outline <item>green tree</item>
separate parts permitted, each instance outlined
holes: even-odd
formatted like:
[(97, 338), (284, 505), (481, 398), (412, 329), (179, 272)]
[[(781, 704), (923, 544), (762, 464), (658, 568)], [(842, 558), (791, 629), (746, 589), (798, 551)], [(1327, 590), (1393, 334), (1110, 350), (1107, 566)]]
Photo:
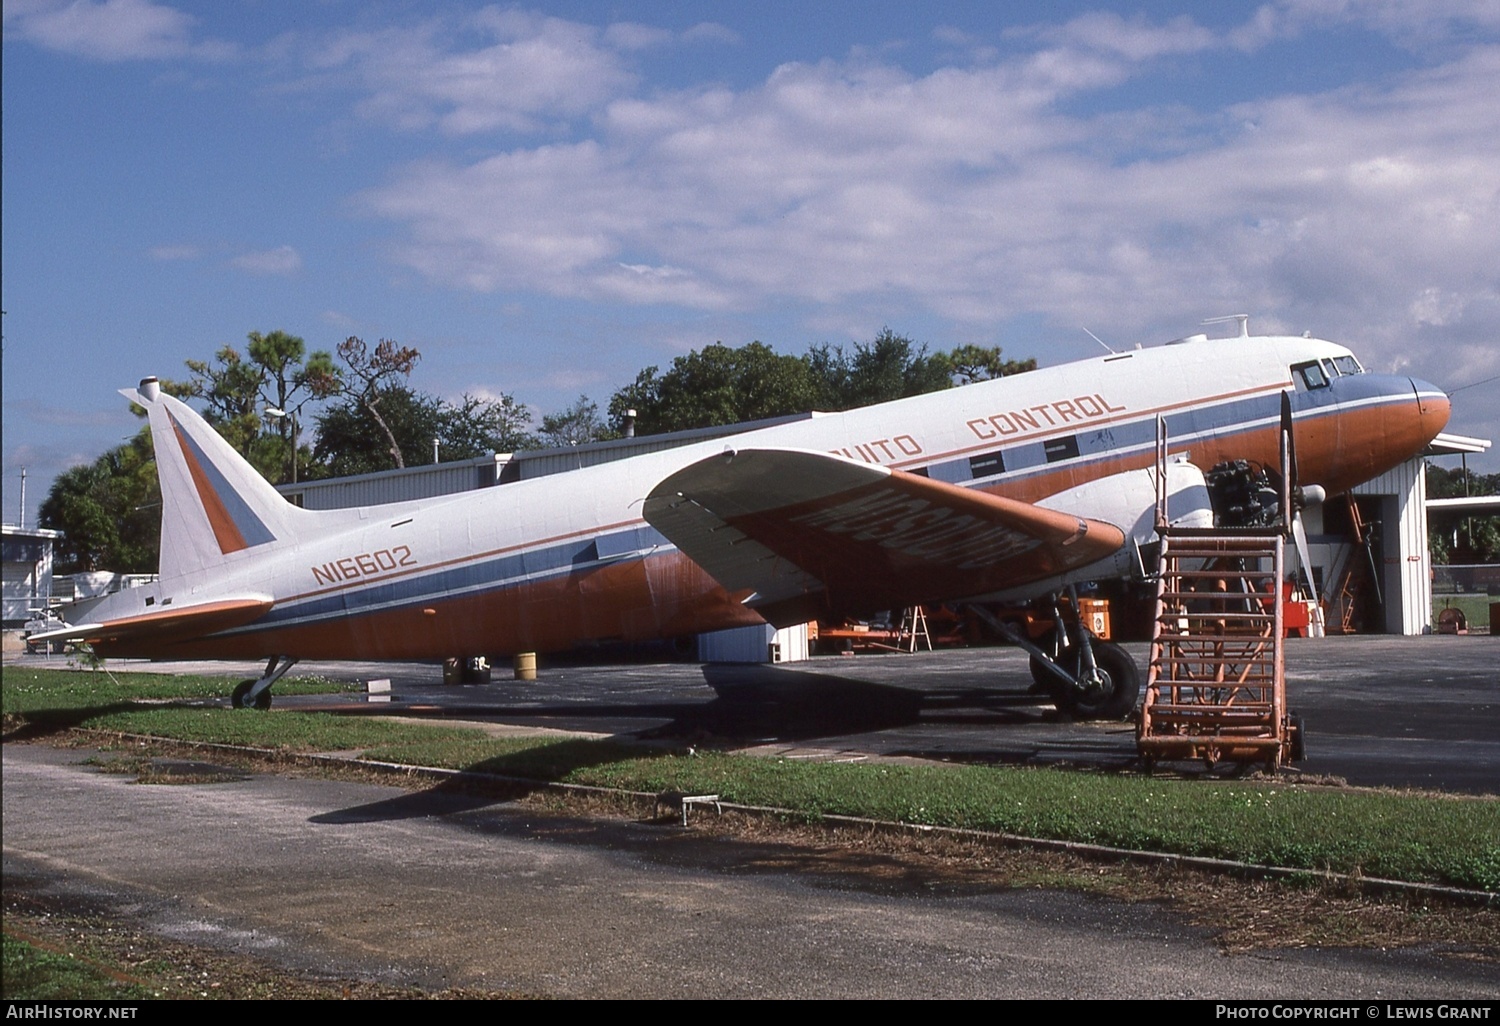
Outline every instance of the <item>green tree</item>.
[[(403, 384), (391, 384), (368, 399), (361, 395), (346, 396), (345, 401), (325, 408), (317, 417), (317, 438), (313, 456), (333, 476), (345, 476), (393, 469), (398, 465), (391, 453), (430, 451), (433, 437), (441, 437), (442, 417), (438, 399), (419, 393)], [(373, 412), (379, 409), (379, 421)]]
[(380, 423), (362, 396), (347, 396), (345, 402), (324, 409), (317, 419), (317, 443), (313, 456), (335, 477), (395, 469), (391, 446), (417, 459), (417, 454), (429, 455), (436, 438), (440, 461), (467, 459), (493, 452), (510, 452), (535, 447), (537, 439), (526, 430), (532, 413), (508, 394), (489, 400), (466, 395), (456, 404), (417, 391), (403, 384), (391, 384), (376, 396), (373, 406), (380, 413)]
[(91, 463), (74, 467), (57, 476), (40, 510), (40, 525), (64, 532), (56, 547), (56, 571), (60, 573), (108, 571), (132, 573), (154, 573), (158, 567), (161, 502), (149, 429), (144, 427), (130, 441), (107, 451)]
[[(1429, 550), (1435, 562), (1460, 564), (1493, 563), (1500, 562), (1500, 517), (1467, 515), (1447, 511), (1441, 512), (1433, 511), (1429, 517)], [(1428, 463), (1426, 470), (1427, 497), (1435, 499), (1493, 495), (1500, 495), (1500, 474), (1488, 475), (1477, 474), (1466, 468), (1444, 468)]]
[(397, 468), (404, 468), (405, 462), (402, 441), (388, 421), (380, 405), (392, 394), (397, 394), (397, 381), (408, 379), (421, 355), (415, 348), (400, 346), (392, 340), (382, 339), (372, 350), (358, 337), (351, 336), (337, 347), (338, 354), (347, 367), (345, 393), (367, 412), (387, 442), (389, 454)]
[(610, 437), (611, 431), (599, 415), (598, 404), (581, 395), (572, 405), (560, 411), (543, 416), (540, 443), (548, 448), (583, 444)]
[(841, 347), (817, 346), (810, 350), (806, 359), (812, 374), (818, 407), (827, 410), (846, 410), (952, 387), (952, 364), (943, 355), (930, 355), (925, 347), (885, 327), (871, 344), (857, 343), (851, 353)]
[(759, 341), (736, 349), (717, 343), (675, 359), (666, 374), (654, 366), (643, 369), (633, 383), (617, 391), (609, 402), (609, 419), (618, 429), (628, 409), (637, 409), (637, 430), (643, 435), (807, 412), (811, 410), (840, 411), (1035, 369), (1035, 360), (1011, 361), (1002, 358), (1000, 347), (961, 346), (949, 352), (929, 353), (927, 348), (886, 328), (870, 343), (857, 343), (851, 350), (825, 345), (815, 346), (802, 357), (780, 356)]
[(490, 453), (514, 452), (537, 447), (537, 439), (528, 429), (532, 416), (531, 411), (508, 394), (502, 394), (496, 399), (482, 399), (465, 393), (457, 404), (441, 400), (437, 403), (440, 458), (444, 460), (466, 459)]
[(1000, 347), (983, 347), (967, 344), (949, 351), (945, 356), (950, 374), (956, 384), (962, 385), (1014, 375), (1037, 369), (1035, 357), (1023, 360), (1005, 360)]
[[(279, 483), (304, 475), (292, 461), (304, 466), (311, 457), (311, 450), (300, 443), (302, 412), (307, 403), (331, 397), (342, 388), (341, 373), (327, 350), (308, 353), (303, 339), (277, 329), (268, 333), (249, 332), (244, 355), (232, 346), (223, 346), (211, 361), (186, 360), (191, 377), (186, 382), (164, 381), (163, 388), (180, 398), (195, 398), (205, 403), (204, 418), (269, 480)], [(269, 417), (267, 410), (279, 411)]]
[(648, 434), (734, 423), (803, 412), (814, 408), (807, 363), (796, 357), (779, 355), (757, 340), (737, 349), (719, 342), (675, 359), (667, 372), (659, 373), (655, 365), (640, 371), (635, 382), (616, 392), (609, 404), (610, 422), (619, 428), (629, 408), (637, 411), (637, 433)]

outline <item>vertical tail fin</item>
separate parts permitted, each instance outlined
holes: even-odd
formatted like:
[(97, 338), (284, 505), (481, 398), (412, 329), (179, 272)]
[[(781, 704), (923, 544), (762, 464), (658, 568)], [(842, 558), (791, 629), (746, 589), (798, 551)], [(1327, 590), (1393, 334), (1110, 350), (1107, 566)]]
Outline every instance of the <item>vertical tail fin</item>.
[(162, 494), (161, 575), (164, 580), (224, 563), (237, 553), (293, 538), (302, 511), (290, 504), (197, 413), (180, 401), (161, 392), (156, 377), (143, 379), (138, 389), (123, 389), (120, 393), (147, 410)]

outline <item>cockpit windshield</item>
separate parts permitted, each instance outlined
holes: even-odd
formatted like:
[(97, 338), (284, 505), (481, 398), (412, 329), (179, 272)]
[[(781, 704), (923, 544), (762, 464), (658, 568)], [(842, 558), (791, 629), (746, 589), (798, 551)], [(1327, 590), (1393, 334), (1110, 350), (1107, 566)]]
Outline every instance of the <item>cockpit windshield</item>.
[(1328, 387), (1336, 377), (1363, 374), (1363, 369), (1353, 355), (1344, 355), (1291, 365), (1291, 370), (1295, 386), (1301, 390), (1310, 390)]
[(1320, 361), (1310, 361), (1305, 363), (1292, 365), (1291, 369), (1294, 382), (1299, 390), (1311, 390), (1328, 387), (1330, 383), (1328, 371)]

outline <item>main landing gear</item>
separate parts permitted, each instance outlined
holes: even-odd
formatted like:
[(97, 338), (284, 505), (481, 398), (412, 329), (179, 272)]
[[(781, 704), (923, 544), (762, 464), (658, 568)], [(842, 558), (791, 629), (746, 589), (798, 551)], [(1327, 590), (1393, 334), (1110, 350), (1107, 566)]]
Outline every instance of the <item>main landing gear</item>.
[(1140, 690), (1139, 671), (1133, 659), (1121, 645), (1096, 638), (1085, 628), (1075, 623), (1050, 633), (1044, 641), (1044, 649), (1051, 658), (1044, 660), (1033, 654), (1030, 665), (1033, 678), (1052, 698), (1059, 711), (1080, 719), (1126, 719), (1134, 709)]
[(1054, 613), (1054, 627), (1038, 644), (979, 605), (971, 605), (967, 608), (1003, 637), (1029, 653), (1031, 673), (1039, 688), (1050, 696), (1060, 713), (1078, 719), (1127, 719), (1133, 711), (1140, 693), (1140, 675), (1134, 660), (1121, 645), (1098, 639), (1076, 619), (1069, 621)]
[(272, 700), (270, 688), (297, 663), (298, 659), (281, 656), (272, 656), (268, 662), (265, 673), (258, 679), (245, 680), (234, 688), (231, 695), (231, 703), (233, 708), (252, 708), (265, 711), (270, 708)]

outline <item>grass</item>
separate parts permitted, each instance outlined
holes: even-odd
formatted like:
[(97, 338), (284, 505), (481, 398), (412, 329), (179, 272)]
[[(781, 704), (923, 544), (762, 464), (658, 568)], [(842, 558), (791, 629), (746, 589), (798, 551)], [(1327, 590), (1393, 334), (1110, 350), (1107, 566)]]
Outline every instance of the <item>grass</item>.
[(477, 741), (449, 751), (410, 744), (399, 751), (371, 750), (371, 757), (650, 792), (718, 793), (727, 801), (792, 809), (806, 816), (845, 815), (916, 824), (985, 830), (1117, 847), (1240, 860), (1256, 864), (1319, 869), (1500, 891), (1500, 800), (1298, 788), (1276, 783), (1230, 784), (1008, 767), (823, 763), (711, 753), (642, 756), (638, 750), (606, 742), (571, 740), (532, 743)]
[(3, 940), (3, 987), (1, 996), (8, 1000), (66, 1000), (70, 1001), (147, 999), (157, 995), (136, 983), (116, 978), (100, 964), (73, 954), (50, 951), (6, 933)]
[(119, 685), (101, 683), (88, 675), (25, 671), (29, 676), (6, 671), (2, 682), (5, 717), (37, 728), (77, 726), (294, 751), (357, 750), (374, 759), (650, 792), (719, 793), (727, 801), (784, 808), (804, 818), (846, 815), (917, 824), (998, 831), (1036, 837), (1443, 884), (1500, 892), (1500, 800), (1293, 787), (1276, 782), (1228, 783), (1006, 767), (823, 763), (758, 758), (724, 753), (644, 754), (640, 748), (606, 741), (489, 738), (478, 730), (315, 713), (279, 712), (263, 715), (230, 709), (158, 704), (175, 689), (191, 698), (224, 694), (224, 681), (121, 674)]

